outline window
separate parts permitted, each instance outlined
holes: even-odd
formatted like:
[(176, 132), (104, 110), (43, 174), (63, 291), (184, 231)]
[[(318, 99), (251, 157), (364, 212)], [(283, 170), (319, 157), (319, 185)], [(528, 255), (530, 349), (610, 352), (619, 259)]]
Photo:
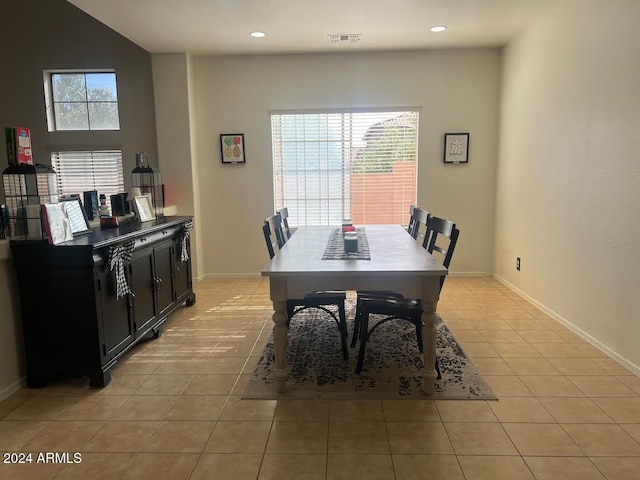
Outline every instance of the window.
[(271, 113), (275, 208), (288, 207), (290, 224), (295, 225), (340, 225), (343, 218), (351, 218), (354, 224), (375, 224), (406, 223), (410, 205), (416, 204), (418, 127), (419, 114), (415, 111), (381, 111), (294, 113)]
[(99, 194), (105, 194), (110, 206), (110, 195), (124, 192), (124, 183), (122, 163), (122, 152), (118, 150), (105, 150), (103, 151), (78, 151), (56, 152), (51, 154), (51, 163), (57, 174), (58, 189), (60, 195), (79, 194), (81, 199), (83, 191), (97, 190)]
[(115, 72), (45, 72), (45, 96), (49, 131), (66, 130), (119, 130), (118, 104)]

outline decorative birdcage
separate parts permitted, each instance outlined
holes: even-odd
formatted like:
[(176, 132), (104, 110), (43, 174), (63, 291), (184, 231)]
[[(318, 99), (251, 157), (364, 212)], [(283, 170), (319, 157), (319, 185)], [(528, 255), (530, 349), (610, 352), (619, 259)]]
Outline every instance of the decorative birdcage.
[(161, 218), (164, 216), (164, 196), (162, 179), (162, 175), (158, 168), (149, 166), (146, 153), (139, 151), (136, 155), (136, 167), (132, 172), (132, 189), (139, 188), (142, 195), (150, 195), (152, 206), (156, 217)]
[(2, 175), (5, 200), (5, 208), (2, 213), (7, 237), (13, 240), (39, 240), (46, 239), (46, 232), (42, 224), (40, 205), (50, 203), (58, 203), (58, 193), (57, 176), (55, 171), (51, 166), (37, 164), (35, 165), (11, 165), (4, 170)]

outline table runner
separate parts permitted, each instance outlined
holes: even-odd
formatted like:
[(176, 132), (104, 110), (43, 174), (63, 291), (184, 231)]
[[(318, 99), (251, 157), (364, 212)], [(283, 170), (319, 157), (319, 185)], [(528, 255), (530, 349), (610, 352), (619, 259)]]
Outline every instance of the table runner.
[(364, 227), (358, 227), (356, 230), (358, 241), (358, 251), (353, 253), (346, 253), (344, 247), (344, 239), (342, 229), (338, 228), (333, 229), (331, 233), (324, 253), (322, 257), (323, 260), (335, 260), (354, 259), (369, 260), (371, 259), (369, 247)]

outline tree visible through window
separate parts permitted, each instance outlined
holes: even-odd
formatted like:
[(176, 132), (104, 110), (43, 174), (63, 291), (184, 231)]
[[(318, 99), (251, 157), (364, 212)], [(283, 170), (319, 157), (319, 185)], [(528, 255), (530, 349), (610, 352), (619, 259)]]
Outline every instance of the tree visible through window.
[(354, 224), (406, 223), (410, 205), (416, 204), (416, 187), (418, 133), (418, 111), (370, 111), (365, 112), (308, 113), (275, 113), (271, 114), (275, 208), (288, 207), (290, 224), (295, 225), (339, 225), (343, 218), (351, 218)]
[(45, 72), (45, 94), (47, 102), (47, 114), (50, 131), (59, 130), (119, 130), (118, 104), (115, 72), (89, 72), (67, 73)]

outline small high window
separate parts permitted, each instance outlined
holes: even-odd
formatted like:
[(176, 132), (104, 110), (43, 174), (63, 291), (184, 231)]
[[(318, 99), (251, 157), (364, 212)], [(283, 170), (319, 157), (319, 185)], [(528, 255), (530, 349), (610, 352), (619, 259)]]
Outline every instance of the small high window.
[(116, 76), (114, 72), (57, 72), (47, 71), (44, 76), (47, 117), (49, 131), (78, 130), (119, 130), (118, 102), (116, 84)]

